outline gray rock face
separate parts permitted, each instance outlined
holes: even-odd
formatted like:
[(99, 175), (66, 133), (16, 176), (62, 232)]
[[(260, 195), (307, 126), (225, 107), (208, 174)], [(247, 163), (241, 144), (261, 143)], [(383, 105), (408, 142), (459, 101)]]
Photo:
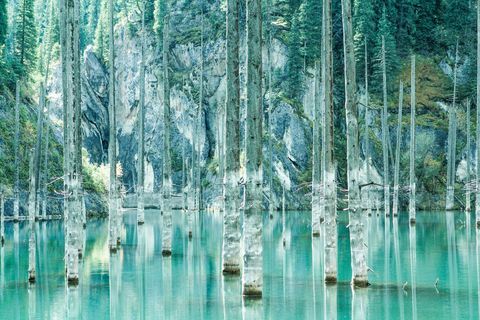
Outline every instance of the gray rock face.
[[(115, 78), (118, 98), (116, 111), (119, 161), (122, 167), (122, 180), (127, 192), (134, 192), (136, 177), (137, 139), (137, 119), (139, 91), (140, 36), (125, 25), (119, 24), (115, 27), (117, 62)], [(199, 41), (178, 41), (170, 46), (170, 52), (172, 65), (171, 94), (173, 179), (177, 190), (181, 183), (182, 155), (184, 153), (188, 163), (191, 158), (195, 115), (200, 104), (199, 93), (201, 50)], [(204, 44), (204, 95), (201, 124), (198, 134), (201, 147), (201, 162), (203, 166), (204, 204), (208, 206), (214, 202), (221, 193), (221, 179), (217, 175), (218, 169), (211, 166), (217, 147), (218, 109), (224, 107), (226, 82), (225, 73), (225, 49), (223, 35), (213, 39), (210, 30)], [(295, 112), (294, 108), (286, 103), (279, 102), (272, 114), (274, 140), (273, 145), (275, 200), (279, 206), (283, 184), (292, 192), (298, 189), (302, 174), (309, 170), (311, 142), (311, 122)], [(108, 136), (108, 88), (109, 82), (108, 67), (103, 65), (89, 45), (84, 53), (82, 85), (84, 146), (87, 150), (91, 161), (95, 163), (107, 162)], [(146, 153), (147, 182), (154, 193), (161, 188), (163, 145), (163, 116), (162, 112), (163, 100), (162, 57), (156, 46), (157, 37), (152, 32), (147, 36), (146, 61)], [(50, 85), (50, 99), (54, 105), (53, 118), (61, 122), (61, 80), (60, 65), (57, 63)], [(200, 27), (194, 23), (198, 18), (176, 17), (172, 20), (172, 39)], [(287, 62), (287, 50), (280, 41), (273, 41), (272, 57), (276, 67), (281, 70)], [(288, 208), (302, 208), (310, 199), (300, 199), (287, 195)], [(184, 5), (180, 2), (174, 6), (178, 9)], [(268, 150), (264, 147), (265, 156)]]

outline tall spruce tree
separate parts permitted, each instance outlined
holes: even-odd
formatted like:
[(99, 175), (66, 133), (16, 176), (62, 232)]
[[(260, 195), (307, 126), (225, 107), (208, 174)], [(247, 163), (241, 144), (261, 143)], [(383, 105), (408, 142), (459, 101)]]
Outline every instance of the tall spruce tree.
[(20, 72), (23, 77), (35, 67), (36, 59), (37, 35), (37, 31), (34, 12), (34, 0), (21, 0), (17, 11), (16, 24), (16, 36), (15, 34), (16, 42), (15, 55), (20, 65)]
[(6, 42), (7, 32), (8, 23), (7, 6), (7, 0), (0, 0), (0, 54), (2, 49)]

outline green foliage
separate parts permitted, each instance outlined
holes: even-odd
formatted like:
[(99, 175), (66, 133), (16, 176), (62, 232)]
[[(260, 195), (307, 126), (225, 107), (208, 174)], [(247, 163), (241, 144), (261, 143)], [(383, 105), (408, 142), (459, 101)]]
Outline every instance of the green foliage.
[(100, 12), (95, 31), (94, 48), (96, 54), (104, 63), (108, 63), (109, 49), (109, 12), (108, 14), (109, 7), (108, 0), (100, 0), (100, 6), (99, 10)]
[(390, 81), (396, 78), (397, 73), (400, 68), (400, 60), (397, 53), (397, 47), (394, 35), (395, 29), (389, 21), (386, 11), (386, 7), (384, 7), (378, 26), (377, 35), (375, 41), (375, 52), (373, 66), (373, 91), (381, 93), (383, 86), (383, 73), (382, 50), (382, 36), (385, 40), (385, 54), (386, 64), (387, 84), (387, 88), (392, 89), (395, 85), (397, 81)]
[(37, 44), (37, 30), (34, 13), (34, 0), (21, 0), (17, 10), (16, 25), (17, 23), (16, 30), (15, 55), (20, 67), (20, 76), (23, 77), (27, 76), (35, 67), (37, 58), (36, 52)]
[(6, 41), (8, 23), (7, 8), (7, 0), (0, 0), (0, 48), (5, 45)]

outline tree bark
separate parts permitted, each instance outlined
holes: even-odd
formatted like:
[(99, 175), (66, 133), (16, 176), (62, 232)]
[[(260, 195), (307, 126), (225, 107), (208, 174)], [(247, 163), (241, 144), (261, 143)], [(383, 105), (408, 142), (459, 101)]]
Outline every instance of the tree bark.
[(116, 69), (115, 62), (115, 50), (114, 27), (114, 4), (113, 0), (109, 0), (109, 84), (109, 144), (108, 148), (109, 168), (109, 248), (111, 253), (116, 253), (117, 249), (118, 229), (117, 231), (118, 221), (118, 197), (117, 174), (117, 147), (116, 124), (116, 92), (115, 73)]
[[(0, 247), (4, 247), (3, 246), (5, 242), (5, 221), (4, 216), (5, 218), (4, 210), (5, 206), (4, 205), (4, 199), (5, 201), (4, 194), (2, 193), (0, 193)], [(2, 262), (4, 261), (2, 255)], [(3, 268), (2, 271), (3, 273)]]
[(172, 241), (171, 237), (172, 233), (172, 223), (171, 202), (170, 204), (172, 183), (171, 174), (171, 147), (170, 142), (171, 136), (170, 128), (171, 124), (170, 113), (170, 94), (169, 71), (169, 28), (169, 17), (167, 14), (164, 19), (163, 40), (163, 62), (164, 102), (163, 106), (164, 128), (164, 150), (163, 173), (163, 219), (162, 242), (162, 256), (170, 256), (172, 248)]
[(321, 109), (321, 102), (320, 81), (321, 66), (319, 62), (315, 61), (314, 97), (314, 110), (313, 133), (313, 149), (312, 172), (312, 237), (320, 237), (321, 222), (320, 220), (322, 209), (322, 189), (321, 172), (322, 168), (321, 163), (321, 137), (323, 129), (322, 123), (323, 121)]
[(394, 180), (393, 201), (393, 205), (392, 212), (394, 217), (398, 216), (399, 208), (399, 179), (400, 163), (401, 141), (402, 122), (403, 100), (403, 83), (404, 82), (400, 81), (399, 95), (398, 118), (397, 133), (396, 148), (395, 159)]
[(14, 222), (19, 222), (19, 204), (20, 200), (19, 189), (19, 172), (20, 168), (19, 163), (19, 151), (20, 129), (19, 119), (20, 105), (20, 83), (17, 79), (16, 84), (16, 90), (15, 113), (15, 126), (14, 149), (14, 170), (15, 174), (14, 191)]
[(471, 210), (471, 163), (470, 159), (471, 145), (471, 135), (470, 137), (471, 129), (471, 116), (470, 103), (470, 99), (467, 99), (467, 120), (466, 118), (467, 123), (466, 128), (467, 144), (466, 149), (467, 147), (466, 158), (467, 169), (466, 180), (466, 203), (465, 210), (468, 212), (472, 211)]
[(28, 218), (29, 226), (29, 242), (28, 249), (29, 247), (28, 272), (28, 281), (33, 284), (36, 280), (36, 251), (35, 253), (36, 245), (35, 231), (36, 203), (36, 179), (35, 166), (36, 162), (35, 155), (35, 149), (32, 148), (30, 154), (29, 172), (30, 182), (29, 192), (28, 209), (29, 214)]
[(416, 80), (415, 71), (416, 73), (415, 55), (412, 55), (411, 60), (411, 106), (410, 129), (410, 145), (409, 182), (410, 186), (409, 203), (409, 219), (410, 223), (416, 223), (416, 188), (415, 165), (416, 141), (416, 125), (415, 121), (416, 105)]
[(242, 281), (244, 296), (261, 296), (263, 288), (262, 229), (262, 202), (263, 198), (262, 187), (262, 84), (262, 19), (261, 0), (247, 0), (247, 112), (245, 133), (246, 141), (246, 178), (243, 244), (243, 276)]
[(383, 155), (384, 175), (383, 179), (384, 183), (384, 206), (385, 216), (388, 217), (390, 216), (390, 183), (389, 178), (388, 141), (389, 136), (388, 127), (388, 112), (387, 91), (386, 68), (386, 63), (385, 40), (383, 35), (382, 38), (382, 55), (383, 77), (383, 102), (382, 125), (382, 139)]
[(65, 260), (67, 273), (67, 280), (69, 284), (78, 284), (78, 265), (80, 244), (80, 228), (82, 224), (81, 177), (81, 100), (79, 27), (80, 5), (78, 0), (60, 0), (60, 27), (62, 50), (62, 71), (64, 114), (64, 156), (65, 176), (64, 180), (66, 197), (65, 201), (66, 247), (66, 256)]
[(476, 106), (477, 104), (476, 113), (476, 181), (475, 179), (476, 189), (475, 197), (476, 199), (475, 203), (476, 223), (476, 227), (480, 229), (480, 108), (477, 106), (480, 106), (480, 0), (477, 0), (477, 72), (476, 95)]
[(240, 91), (239, 68), (239, 0), (227, 0), (227, 20), (226, 24), (227, 32), (226, 47), (227, 53), (227, 60), (226, 71), (227, 81), (226, 104), (225, 109), (226, 113), (225, 136), (226, 151), (225, 156), (225, 170), (223, 195), (225, 199), (224, 217), (223, 246), (222, 254), (223, 260), (223, 274), (240, 274), (240, 240), (241, 236), (240, 227), (240, 212), (239, 208), (240, 198), (239, 178), (240, 174)]
[(335, 201), (336, 197), (336, 175), (334, 155), (334, 128), (333, 121), (334, 117), (333, 104), (333, 60), (332, 37), (332, 23), (331, 0), (324, 0), (323, 5), (323, 18), (324, 22), (323, 41), (323, 47), (325, 58), (322, 70), (322, 81), (323, 85), (322, 92), (322, 97), (324, 108), (323, 142), (324, 148), (323, 154), (324, 162), (323, 181), (324, 203), (325, 227), (325, 245), (324, 243), (325, 259), (324, 278), (325, 282), (337, 282), (337, 242), (336, 205)]
[(267, 46), (266, 44), (267, 52), (267, 64), (266, 66), (267, 70), (266, 81), (266, 86), (265, 90), (268, 94), (266, 106), (267, 110), (267, 124), (268, 146), (268, 187), (269, 211), (270, 217), (273, 217), (273, 212), (275, 209), (274, 199), (273, 180), (273, 144), (272, 121), (272, 113), (273, 105), (272, 101), (273, 97), (272, 82), (272, 64), (271, 60), (272, 32), (272, 5), (271, 0), (267, 0), (266, 4), (267, 6)]
[[(351, 254), (352, 258), (352, 283), (356, 286), (368, 286), (368, 279), (366, 263), (364, 220), (361, 208), (361, 196), (359, 183), (360, 163), (359, 129), (358, 128), (358, 107), (356, 79), (356, 71), (354, 50), (352, 24), (351, 5), (350, 0), (342, 0), (342, 9), (344, 44), (345, 91), (346, 128), (347, 126), (347, 168), (348, 190), (349, 222)], [(335, 249), (335, 259), (337, 252)]]
[(456, 101), (457, 79), (458, 55), (458, 40), (457, 40), (455, 56), (454, 70), (453, 78), (454, 76), (454, 84), (453, 101), (451, 106), (448, 112), (449, 123), (447, 155), (447, 183), (446, 206), (446, 210), (449, 211), (454, 209), (454, 194), (455, 176), (455, 172), (456, 136)]
[[(370, 122), (369, 97), (368, 64), (368, 55), (367, 40), (365, 37), (365, 48), (364, 46), (365, 63), (365, 121), (364, 137), (365, 151), (366, 179), (367, 184), (368, 183), (372, 182), (371, 175), (370, 164), (371, 166), (370, 145), (370, 139), (369, 135), (370, 131)], [(365, 188), (366, 206), (366, 211), (368, 216), (371, 216), (372, 212), (372, 204), (370, 191), (371, 187)]]
[(142, 0), (142, 20), (141, 51), (140, 74), (139, 102), (138, 119), (138, 144), (137, 159), (138, 163), (137, 198), (137, 223), (140, 225), (144, 224), (144, 174), (145, 140), (144, 138), (145, 128), (144, 124), (145, 116), (145, 51), (145, 0)]

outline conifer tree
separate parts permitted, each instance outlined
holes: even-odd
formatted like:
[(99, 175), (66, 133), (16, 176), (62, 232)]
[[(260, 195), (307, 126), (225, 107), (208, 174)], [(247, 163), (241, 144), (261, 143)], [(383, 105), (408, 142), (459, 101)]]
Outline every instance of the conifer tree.
[(0, 0), (0, 55), (2, 52), (2, 48), (5, 44), (6, 43), (7, 31), (8, 24), (7, 7), (7, 0)]
[(35, 67), (36, 59), (37, 35), (37, 31), (34, 13), (34, 0), (21, 0), (17, 12), (16, 25), (16, 44), (15, 55), (21, 67), (21, 75), (24, 76), (28, 73)]

